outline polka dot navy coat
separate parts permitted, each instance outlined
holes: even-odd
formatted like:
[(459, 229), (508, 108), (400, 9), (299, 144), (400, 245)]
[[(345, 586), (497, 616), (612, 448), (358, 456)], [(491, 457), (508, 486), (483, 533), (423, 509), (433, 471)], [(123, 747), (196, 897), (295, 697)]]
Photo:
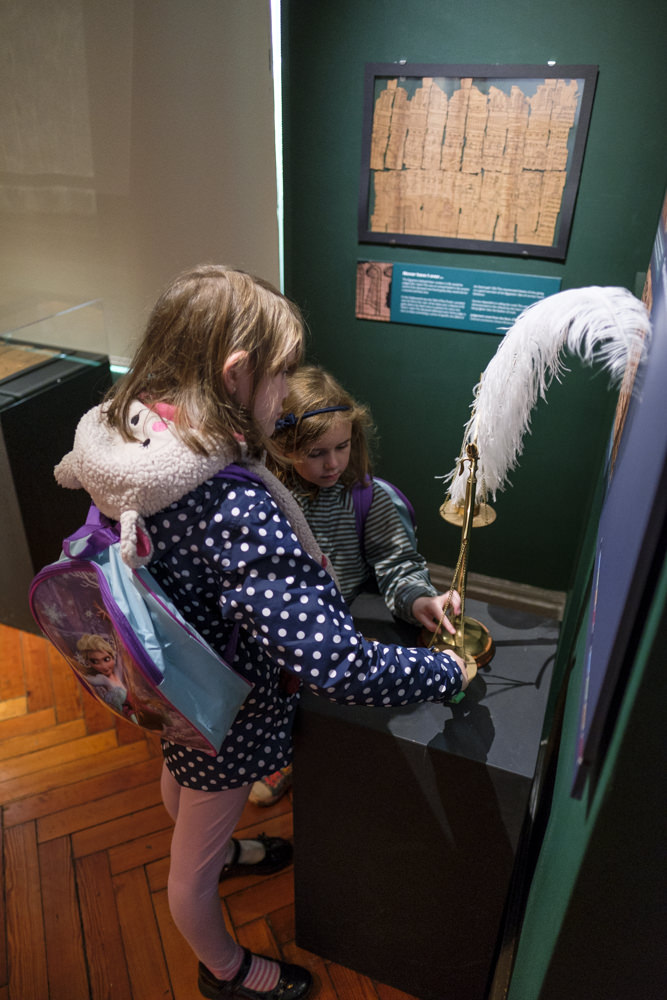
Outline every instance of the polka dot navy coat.
[(149, 567), (172, 600), (217, 651), (223, 654), (238, 623), (236, 647), (231, 666), (254, 685), (215, 757), (167, 742), (163, 746), (167, 765), (180, 785), (213, 791), (246, 785), (285, 766), (291, 758), (291, 728), (299, 695), (295, 679), (318, 694), (340, 703), (385, 706), (448, 699), (461, 689), (461, 670), (450, 655), (368, 641), (356, 632), (350, 613), (331, 576), (301, 547), (286, 518), (263, 485), (219, 479), (210, 480), (147, 521), (156, 554)]

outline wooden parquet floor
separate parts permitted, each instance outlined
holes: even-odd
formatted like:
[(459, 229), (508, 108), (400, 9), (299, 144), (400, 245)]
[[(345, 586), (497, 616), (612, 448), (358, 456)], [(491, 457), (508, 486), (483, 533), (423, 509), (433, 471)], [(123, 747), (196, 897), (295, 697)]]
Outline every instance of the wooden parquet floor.
[[(160, 799), (159, 778), (162, 760), (158, 740), (117, 719), (81, 690), (64, 659), (42, 638), (0, 625), (0, 834), (3, 858), (0, 899), (0, 1000), (199, 1000), (196, 959), (170, 919), (166, 890), (171, 823)], [(415, 998), (298, 948), (294, 940), (294, 894), (292, 868), (268, 877), (235, 878), (221, 888), (221, 902), (229, 928), (239, 942), (255, 951), (309, 966), (316, 980), (316, 1000), (411, 1000)], [(267, 810), (247, 805), (236, 833), (248, 837), (263, 830), (271, 835), (292, 836), (292, 808), (289, 796)]]

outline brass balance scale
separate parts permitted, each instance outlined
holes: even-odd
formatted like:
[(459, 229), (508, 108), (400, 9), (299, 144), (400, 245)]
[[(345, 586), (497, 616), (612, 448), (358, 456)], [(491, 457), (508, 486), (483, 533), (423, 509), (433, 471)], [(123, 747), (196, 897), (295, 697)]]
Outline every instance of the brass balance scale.
[[(464, 606), (471, 528), (491, 523), (496, 516), (486, 502), (476, 503), (477, 467), (482, 452), (482, 502), (487, 496), (484, 466), (494, 470), (490, 483), (493, 497), (504, 484), (507, 472), (517, 464), (523, 436), (529, 427), (531, 410), (540, 399), (545, 399), (548, 386), (564, 369), (561, 358), (567, 351), (588, 364), (599, 362), (610, 372), (612, 384), (619, 382), (625, 373), (630, 391), (638, 363), (644, 358), (651, 334), (651, 321), (646, 306), (624, 288), (594, 287), (560, 291), (533, 303), (520, 314), (505, 334), (474, 391), (472, 414), (465, 428), (464, 445), (454, 471), (457, 486), (467, 463), (470, 469), (462, 504), (458, 488), (439, 510), (446, 521), (462, 525), (461, 548), (451, 587), (461, 595), (461, 614), (449, 617), (456, 630), (453, 635), (442, 629), (449, 607), (445, 607), (435, 634), (423, 629), (420, 641), (434, 649), (454, 651), (465, 659), (470, 677), (491, 660), (495, 651), (492, 638), (483, 624), (464, 615)], [(493, 429), (503, 424), (503, 433), (495, 442)]]
[(461, 600), (461, 610), (459, 615), (450, 617), (456, 631), (453, 635), (443, 628), (445, 618), (450, 610), (450, 602), (446, 603), (438, 626), (433, 634), (425, 630), (421, 634), (425, 645), (439, 651), (453, 651), (465, 659), (469, 680), (473, 678), (479, 668), (489, 664), (494, 654), (494, 643), (489, 631), (480, 621), (465, 615), (465, 595), (471, 532), (473, 527), (481, 527), (492, 523), (496, 517), (495, 511), (484, 501), (476, 503), (477, 468), (479, 457), (476, 443), (469, 443), (466, 447), (466, 457), (461, 459), (460, 474), (464, 473), (464, 465), (469, 462), (469, 472), (463, 505), (456, 504), (449, 498), (440, 508), (440, 515), (448, 522), (462, 527), (461, 546), (451, 588), (459, 593)]

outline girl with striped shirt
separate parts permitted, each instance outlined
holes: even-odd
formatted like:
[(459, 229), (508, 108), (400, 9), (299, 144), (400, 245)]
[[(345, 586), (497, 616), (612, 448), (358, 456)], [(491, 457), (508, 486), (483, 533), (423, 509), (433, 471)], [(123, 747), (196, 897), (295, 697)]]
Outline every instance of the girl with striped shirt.
[[(368, 441), (373, 425), (368, 409), (353, 398), (333, 376), (318, 366), (303, 366), (290, 377), (288, 394), (272, 440), (280, 454), (273, 458), (273, 470), (295, 495), (321, 548), (333, 566), (340, 589), (348, 605), (363, 591), (378, 589), (393, 616), (434, 632), (448, 604), (456, 615), (460, 610), (460, 599), (457, 593), (438, 593), (431, 582), (425, 559), (417, 550), (391, 497), (372, 477)], [(272, 805), (291, 785), (291, 766), (255, 784), (249, 799), (257, 805)], [(353, 487), (371, 481), (372, 498), (364, 524), (363, 537), (359, 538)], [(455, 629), (447, 616), (442, 624), (453, 634)]]

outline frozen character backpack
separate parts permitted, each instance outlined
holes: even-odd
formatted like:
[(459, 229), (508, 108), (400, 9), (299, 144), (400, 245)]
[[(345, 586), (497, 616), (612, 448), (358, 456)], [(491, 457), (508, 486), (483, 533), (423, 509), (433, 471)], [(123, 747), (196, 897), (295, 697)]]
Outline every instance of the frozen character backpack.
[(188, 624), (145, 567), (129, 568), (120, 557), (120, 529), (92, 505), (85, 525), (64, 541), (61, 559), (41, 569), (32, 581), (29, 597), (32, 614), (41, 630), (65, 658), (85, 690), (115, 714), (148, 731), (156, 732), (166, 739), (211, 754), (216, 754), (251, 686), (231, 669), (227, 661), (233, 659), (237, 633), (235, 629), (223, 658)]

